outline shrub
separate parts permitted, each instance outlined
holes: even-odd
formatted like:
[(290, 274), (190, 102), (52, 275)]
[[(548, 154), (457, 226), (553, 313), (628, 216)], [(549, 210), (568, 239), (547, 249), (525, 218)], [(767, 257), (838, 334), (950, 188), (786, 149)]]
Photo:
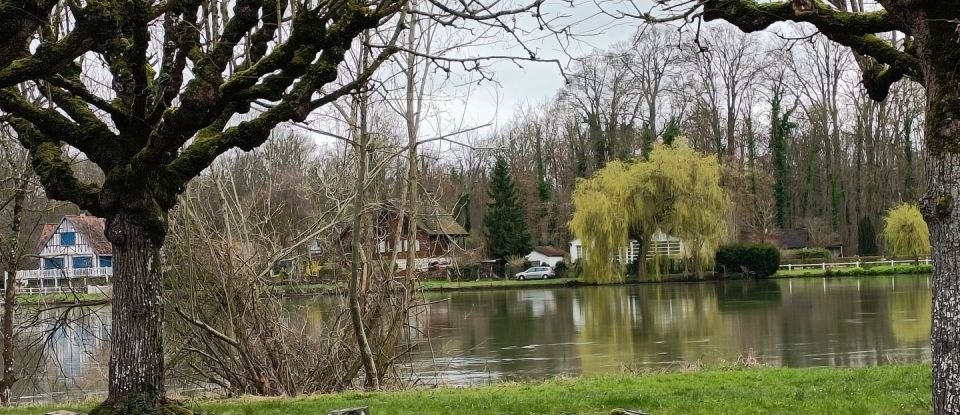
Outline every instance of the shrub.
[(867, 274), (866, 269), (859, 267), (853, 267), (851, 268), (827, 269), (823, 276), (862, 276)]
[(554, 265), (554, 269), (556, 276), (560, 277), (565, 275), (567, 272), (568, 268), (565, 262), (563, 261), (559, 261)]
[(917, 265), (899, 264), (900, 265), (888, 266), (890, 265), (871, 267), (868, 272), (873, 275), (890, 275), (913, 274), (918, 274), (931, 273), (933, 268), (932, 265), (924, 264)]
[(796, 251), (795, 256), (798, 259), (804, 260), (819, 259), (829, 259), (831, 255), (830, 251), (824, 248), (804, 248)]
[(578, 259), (572, 263), (572, 265), (568, 271), (571, 277), (576, 278), (580, 278), (583, 271), (582, 261)]
[(480, 279), (484, 275), (484, 270), (480, 263), (472, 263), (471, 264), (467, 264), (459, 268), (458, 271), (457, 279), (472, 280)]
[(733, 244), (720, 247), (716, 254), (716, 266), (725, 272), (740, 273), (741, 272), (763, 278), (774, 274), (778, 270), (780, 262), (780, 252), (775, 246), (768, 244)]

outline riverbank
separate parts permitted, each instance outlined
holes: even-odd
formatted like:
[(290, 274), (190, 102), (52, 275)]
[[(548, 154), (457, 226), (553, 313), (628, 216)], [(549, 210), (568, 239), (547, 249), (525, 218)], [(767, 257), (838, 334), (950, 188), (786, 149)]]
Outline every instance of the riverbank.
[[(853, 369), (833, 368), (785, 369), (781, 368), (715, 369), (678, 373), (660, 373), (557, 379), (532, 383), (509, 383), (483, 387), (419, 389), (395, 392), (373, 393), (356, 392), (293, 398), (246, 398), (189, 402), (188, 406), (196, 410), (223, 415), (269, 415), (326, 414), (330, 410), (363, 406), (369, 407), (373, 415), (470, 415), (521, 414), (542, 415), (571, 414), (594, 415), (609, 414), (615, 408), (636, 409), (657, 415), (682, 414), (864, 414), (928, 414), (930, 410), (930, 368), (927, 364)], [(21, 415), (43, 413), (56, 409), (87, 410), (92, 404), (72, 406), (37, 406), (0, 409), (0, 415)]]
[(878, 276), (901, 275), (932, 274), (932, 265), (918, 264), (920, 265), (904, 265), (864, 267), (827, 268), (825, 269), (815, 268), (811, 269), (783, 270), (779, 271), (773, 276), (779, 278), (816, 277), (837, 277), (860, 276)]
[[(419, 290), (426, 291), (451, 291), (497, 289), (532, 288), (575, 286), (580, 284), (576, 278), (553, 278), (544, 280), (527, 280), (523, 281), (510, 279), (458, 280), (423, 280), (416, 283)], [(347, 288), (345, 283), (335, 284), (329, 283), (325, 284), (306, 284), (277, 286), (277, 288), (289, 294), (303, 295), (318, 294), (325, 295), (345, 293)]]
[(100, 293), (54, 293), (49, 294), (28, 294), (17, 296), (17, 301), (19, 305), (34, 306), (54, 305), (75, 304), (92, 304), (107, 301), (109, 297)]
[[(452, 291), (500, 289), (535, 288), (591, 286), (596, 284), (582, 282), (575, 278), (554, 278), (545, 280), (531, 280), (521, 281), (513, 279), (455, 280), (423, 280), (418, 283), (418, 288), (423, 291)], [(876, 276), (926, 274), (932, 273), (932, 265), (915, 265), (876, 266), (871, 268), (851, 267), (843, 268), (780, 270), (770, 278), (802, 278), (833, 277)], [(99, 294), (76, 293), (78, 294), (34, 294), (19, 296), (17, 301), (22, 305), (46, 305), (92, 303), (108, 300), (106, 296)], [(346, 284), (321, 283), (323, 284), (296, 284), (275, 286), (276, 290), (295, 295), (325, 295), (342, 294), (346, 292)], [(639, 281), (629, 279), (622, 284), (678, 283), (716, 281), (741, 279), (739, 276), (727, 277), (712, 275), (699, 279), (693, 276), (684, 274), (663, 274), (658, 281)]]
[[(500, 289), (535, 288), (593, 286), (599, 284), (583, 282), (575, 278), (554, 278), (556, 279), (522, 281), (511, 279), (457, 280), (423, 280), (418, 283), (418, 288), (423, 291), (454, 291)], [(782, 270), (770, 277), (772, 279), (793, 278), (840, 277), (906, 275), (931, 274), (932, 265), (914, 265), (877, 266), (870, 268), (851, 267), (845, 268)], [(745, 279), (738, 275), (731, 276), (709, 275), (701, 279), (694, 276), (683, 274), (662, 274), (657, 281), (638, 281), (632, 276), (620, 284), (685, 283), (691, 283)], [(346, 284), (297, 284), (280, 286), (276, 288), (289, 294), (304, 295), (322, 295), (341, 294), (346, 292)]]

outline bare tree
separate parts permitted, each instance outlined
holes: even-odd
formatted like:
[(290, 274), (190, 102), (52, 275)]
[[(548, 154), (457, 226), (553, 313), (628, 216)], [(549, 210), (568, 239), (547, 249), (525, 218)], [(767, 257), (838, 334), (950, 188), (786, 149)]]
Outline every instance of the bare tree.
[[(954, 294), (960, 288), (958, 252), (954, 249), (960, 237), (960, 210), (953, 207), (960, 194), (960, 164), (956, 160), (958, 137), (956, 128), (958, 113), (956, 99), (960, 86), (955, 68), (960, 52), (956, 39), (957, 22), (960, 18), (960, 6), (954, 2), (879, 0), (879, 8), (866, 9), (862, 2), (793, 0), (761, 3), (751, 0), (677, 0), (664, 2), (660, 13), (626, 13), (653, 22), (724, 19), (746, 32), (761, 31), (780, 21), (806, 22), (814, 25), (826, 37), (870, 59), (862, 65), (863, 82), (871, 98), (881, 101), (887, 97), (893, 84), (905, 78), (916, 80), (926, 87), (927, 96), (925, 136), (927, 152), (927, 193), (922, 199), (923, 211), (931, 230), (934, 264), (934, 296), (932, 342), (933, 354), (933, 409), (936, 414), (955, 414), (960, 405), (960, 349), (954, 328), (960, 323), (960, 303)], [(897, 30), (908, 37), (903, 43), (895, 43), (882, 39), (878, 34)]]
[[(115, 250), (113, 334), (108, 399), (93, 414), (130, 412), (134, 405), (148, 412), (165, 405), (162, 329), (163, 308), (161, 276), (156, 263), (168, 226), (168, 215), (189, 180), (201, 173), (220, 155), (232, 149), (251, 150), (265, 141), (274, 127), (285, 121), (303, 121), (312, 111), (359, 88), (398, 49), (396, 41), (404, 31), (404, 14), (413, 13), (462, 27), (465, 20), (493, 30), (511, 29), (507, 17), (535, 11), (538, 3), (516, 5), (491, 4), (478, 7), (436, 1), (440, 14), (405, 8), (406, 1), (328, 3), (248, 0), (221, 8), (202, 2), (142, 2), (117, 0), (82, 8), (66, 3), (57, 19), (65, 24), (48, 26), (37, 49), (24, 53), (37, 62), (47, 54), (90, 57), (85, 63), (73, 63), (54, 76), (46, 69), (21, 72), (20, 80), (41, 86), (42, 98), (39, 105), (12, 88), (0, 91), (0, 105), (21, 144), (30, 151), (32, 162), (48, 195), (71, 202), (107, 220), (107, 236)], [(380, 35), (371, 38), (368, 70), (336, 82), (348, 50), (360, 41), (361, 32), (380, 28)], [(82, 181), (62, 159), (62, 142), (83, 153), (106, 174), (102, 185)], [(55, 49), (64, 44), (71, 46), (66, 52)], [(86, 64), (97, 59), (105, 65)]]

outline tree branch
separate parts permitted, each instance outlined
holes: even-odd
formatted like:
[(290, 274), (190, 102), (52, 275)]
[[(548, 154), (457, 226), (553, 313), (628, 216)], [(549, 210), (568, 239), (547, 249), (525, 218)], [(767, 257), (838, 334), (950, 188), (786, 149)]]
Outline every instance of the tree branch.
[(899, 30), (909, 34), (909, 30), (892, 19), (885, 10), (857, 13), (848, 12), (836, 9), (818, 0), (812, 0), (813, 9), (805, 11), (796, 9), (791, 2), (781, 1), (769, 3), (759, 3), (754, 0), (706, 0), (703, 4), (703, 18), (707, 20), (724, 19), (746, 32), (754, 32), (762, 30), (775, 23), (783, 21), (805, 22), (813, 24), (821, 33), (834, 42), (850, 47), (854, 52), (871, 57), (885, 66), (864, 72), (864, 83), (873, 99), (883, 100), (891, 84), (906, 76), (918, 81), (923, 80), (918, 59), (910, 53), (900, 50), (890, 43), (880, 38), (876, 33)]
[(26, 120), (14, 117), (9, 117), (8, 122), (16, 132), (18, 141), (29, 151), (31, 158), (31, 165), (46, 190), (47, 196), (53, 199), (73, 202), (81, 208), (89, 211), (94, 214), (99, 214), (100, 208), (98, 199), (99, 187), (95, 185), (80, 182), (74, 174), (69, 164), (62, 158), (62, 150), (58, 142), (47, 137)]

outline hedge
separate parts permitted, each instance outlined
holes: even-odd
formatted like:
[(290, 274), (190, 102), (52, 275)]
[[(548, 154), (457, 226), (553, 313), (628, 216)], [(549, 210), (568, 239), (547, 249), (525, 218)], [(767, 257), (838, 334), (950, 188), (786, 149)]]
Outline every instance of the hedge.
[(780, 252), (775, 246), (768, 244), (752, 244), (739, 243), (721, 246), (716, 253), (716, 266), (724, 273), (742, 273), (762, 278), (768, 277), (777, 272), (780, 264)]
[(799, 259), (805, 260), (818, 259), (829, 259), (831, 255), (830, 251), (824, 248), (805, 248), (799, 250), (795, 252), (795, 257)]

